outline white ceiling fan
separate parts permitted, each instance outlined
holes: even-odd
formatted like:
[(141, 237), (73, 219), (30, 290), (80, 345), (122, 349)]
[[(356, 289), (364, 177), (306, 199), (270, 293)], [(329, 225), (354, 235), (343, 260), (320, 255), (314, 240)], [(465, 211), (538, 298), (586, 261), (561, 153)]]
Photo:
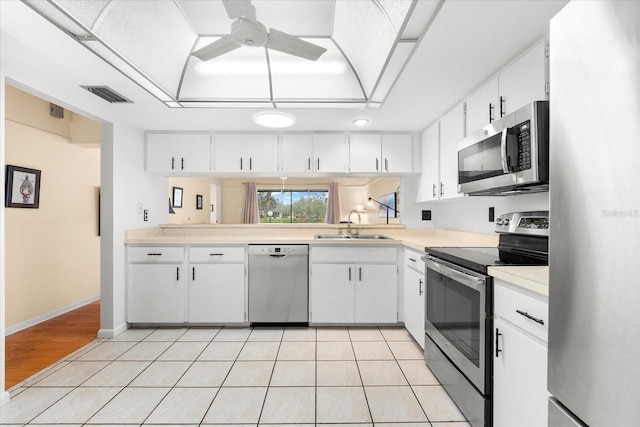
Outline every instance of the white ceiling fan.
[(231, 33), (193, 52), (192, 55), (203, 61), (207, 61), (244, 46), (263, 47), (314, 61), (318, 59), (327, 50), (323, 47), (304, 41), (299, 38), (271, 28), (267, 31), (266, 27), (256, 19), (256, 10), (249, 0), (222, 0), (229, 18), (234, 20), (231, 26)]

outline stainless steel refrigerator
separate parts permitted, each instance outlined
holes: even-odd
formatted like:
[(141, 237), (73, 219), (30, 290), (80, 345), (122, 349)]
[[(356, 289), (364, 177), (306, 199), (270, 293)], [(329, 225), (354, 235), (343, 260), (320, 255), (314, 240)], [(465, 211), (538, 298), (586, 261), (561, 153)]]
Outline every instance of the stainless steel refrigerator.
[(640, 1), (572, 1), (551, 20), (550, 45), (550, 293), (550, 318), (548, 351), (548, 389), (552, 397), (549, 406), (549, 426), (640, 426)]

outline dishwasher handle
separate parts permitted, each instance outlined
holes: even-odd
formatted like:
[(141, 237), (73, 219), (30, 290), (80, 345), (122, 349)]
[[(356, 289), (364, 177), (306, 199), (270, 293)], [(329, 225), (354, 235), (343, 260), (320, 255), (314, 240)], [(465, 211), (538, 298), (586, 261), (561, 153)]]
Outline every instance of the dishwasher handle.
[(269, 254), (270, 257), (277, 258), (283, 258), (287, 256), (287, 254)]

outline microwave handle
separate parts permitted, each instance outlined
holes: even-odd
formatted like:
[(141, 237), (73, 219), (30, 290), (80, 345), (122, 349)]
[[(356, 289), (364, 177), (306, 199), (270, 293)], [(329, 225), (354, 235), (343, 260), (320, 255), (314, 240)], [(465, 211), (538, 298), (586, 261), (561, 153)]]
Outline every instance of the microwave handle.
[(501, 158), (503, 171), (504, 173), (508, 173), (510, 172), (509, 167), (507, 156), (507, 136), (508, 128), (504, 128), (502, 131), (501, 142)]
[(518, 147), (517, 134), (510, 132), (511, 128), (506, 128), (502, 130), (501, 143), (501, 156), (503, 172), (506, 173), (517, 171), (518, 161)]

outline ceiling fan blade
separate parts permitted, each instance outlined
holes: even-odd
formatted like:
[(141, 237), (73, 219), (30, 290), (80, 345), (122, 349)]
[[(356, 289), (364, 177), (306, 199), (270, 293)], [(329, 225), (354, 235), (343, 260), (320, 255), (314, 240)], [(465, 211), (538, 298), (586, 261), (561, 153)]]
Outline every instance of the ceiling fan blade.
[(270, 29), (268, 40), (264, 47), (275, 50), (314, 61), (318, 59), (327, 49), (300, 39), (300, 38), (290, 35), (274, 29)]
[(214, 58), (222, 55), (236, 49), (241, 46), (234, 40), (232, 35), (227, 35), (193, 52), (191, 55), (196, 57), (203, 61), (207, 61)]
[(230, 19), (234, 19), (242, 17), (246, 18), (255, 22), (256, 18), (256, 11), (255, 7), (251, 4), (251, 0), (222, 0), (225, 8)]

